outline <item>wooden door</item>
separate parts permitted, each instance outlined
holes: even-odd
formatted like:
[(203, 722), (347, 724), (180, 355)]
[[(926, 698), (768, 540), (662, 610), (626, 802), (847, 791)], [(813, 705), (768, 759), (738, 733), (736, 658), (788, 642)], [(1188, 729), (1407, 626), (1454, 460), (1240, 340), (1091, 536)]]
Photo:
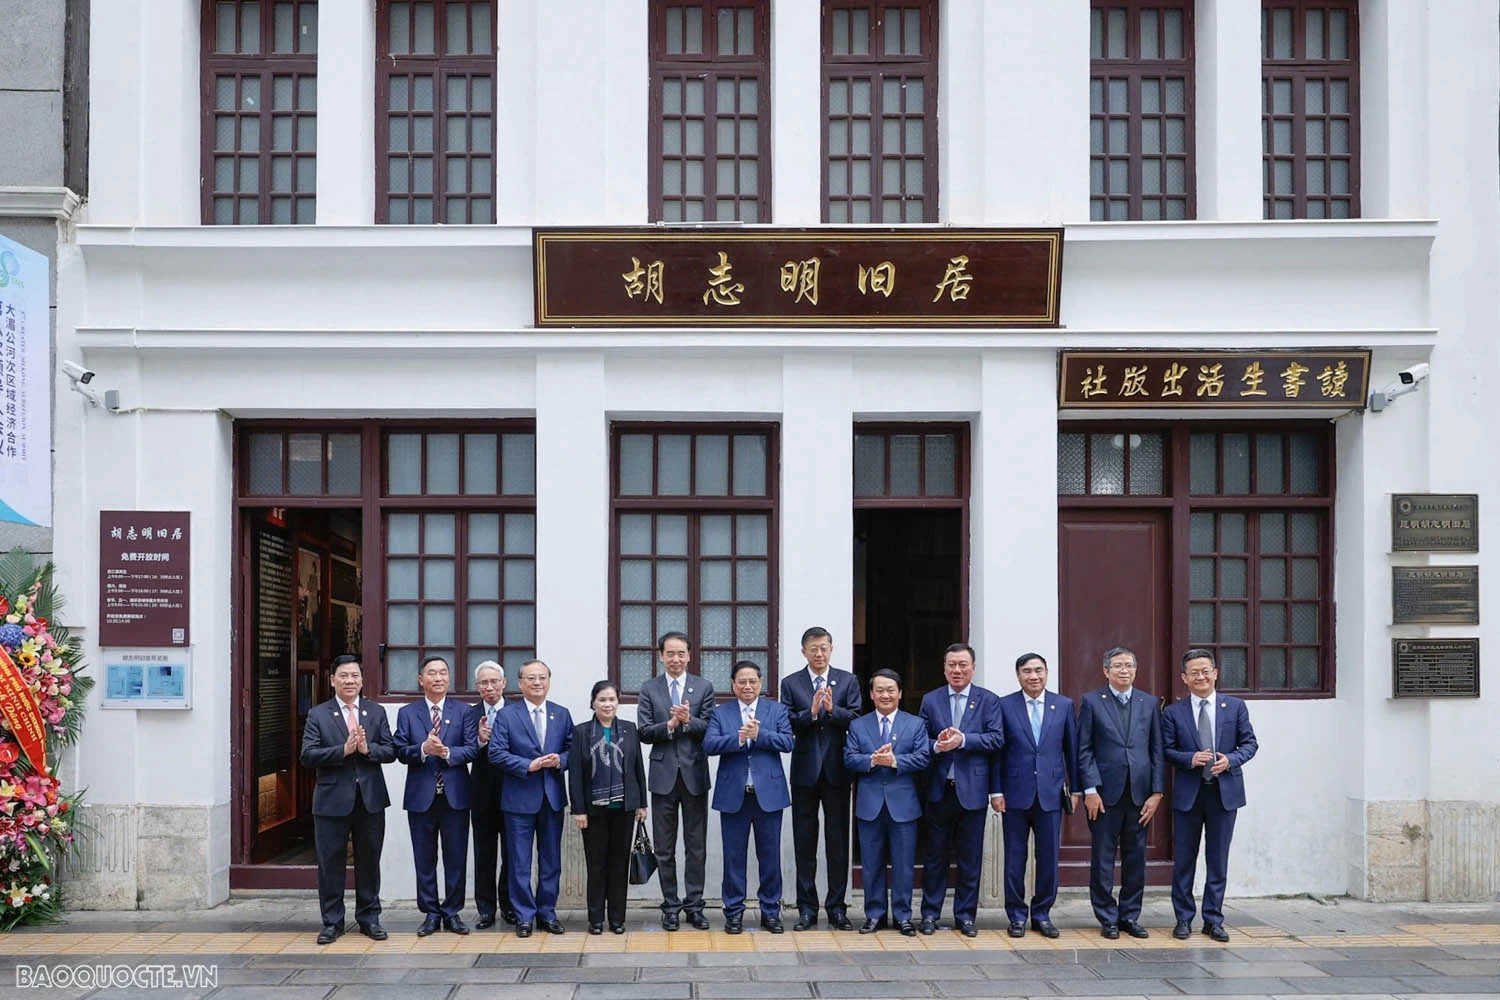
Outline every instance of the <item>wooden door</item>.
[[(1169, 513), (1164, 510), (1061, 510), (1059, 525), (1059, 690), (1077, 705), (1082, 694), (1104, 686), (1103, 652), (1123, 645), (1137, 653), (1138, 668), (1136, 686), (1159, 699), (1171, 694), (1173, 674), (1170, 649), (1171, 585), (1169, 554)], [(1087, 885), (1090, 836), (1082, 808), (1065, 823), (1061, 853), (1063, 885)], [(1169, 810), (1163, 807), (1152, 821), (1148, 835), (1148, 883), (1170, 883), (1171, 835)]]

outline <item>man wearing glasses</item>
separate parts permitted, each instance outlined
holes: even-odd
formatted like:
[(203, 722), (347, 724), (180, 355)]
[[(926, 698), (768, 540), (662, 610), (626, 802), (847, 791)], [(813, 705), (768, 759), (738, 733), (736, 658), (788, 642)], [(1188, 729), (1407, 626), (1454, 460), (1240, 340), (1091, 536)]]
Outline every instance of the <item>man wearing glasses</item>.
[(1212, 651), (1190, 648), (1182, 657), (1182, 675), (1191, 695), (1167, 708), (1163, 715), (1165, 757), (1176, 768), (1173, 804), (1174, 865), (1172, 898), (1176, 920), (1173, 936), (1181, 941), (1190, 937), (1195, 908), (1192, 890), (1200, 844), (1204, 840), (1207, 872), (1202, 905), (1203, 933), (1221, 944), (1229, 941), (1222, 910), (1227, 874), (1227, 860), (1238, 808), (1246, 802), (1241, 766), (1255, 755), (1259, 747), (1243, 700), (1215, 692), (1218, 672)]
[[(1146, 831), (1164, 792), (1164, 765), (1161, 717), (1155, 695), (1133, 687), (1137, 669), (1136, 655), (1126, 647), (1114, 647), (1103, 656), (1106, 686), (1082, 696), (1078, 724), (1078, 762), (1086, 812), (1092, 834), (1090, 891), (1093, 908), (1104, 939), (1119, 939), (1121, 929), (1134, 938), (1149, 938), (1149, 933), (1139, 922), (1146, 875)], [(1118, 852), (1122, 868), (1119, 901), (1113, 894), (1113, 870)]]

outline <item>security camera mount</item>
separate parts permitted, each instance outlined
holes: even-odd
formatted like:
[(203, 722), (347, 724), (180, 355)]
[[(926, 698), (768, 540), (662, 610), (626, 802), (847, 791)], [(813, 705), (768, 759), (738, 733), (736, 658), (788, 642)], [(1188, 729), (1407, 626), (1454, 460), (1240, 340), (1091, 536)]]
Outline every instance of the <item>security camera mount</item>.
[(1371, 412), (1381, 412), (1395, 399), (1418, 390), (1427, 379), (1429, 369), (1425, 363), (1404, 370), (1398, 374), (1397, 380), (1391, 382), (1379, 390), (1372, 391), (1369, 398), (1368, 405)]

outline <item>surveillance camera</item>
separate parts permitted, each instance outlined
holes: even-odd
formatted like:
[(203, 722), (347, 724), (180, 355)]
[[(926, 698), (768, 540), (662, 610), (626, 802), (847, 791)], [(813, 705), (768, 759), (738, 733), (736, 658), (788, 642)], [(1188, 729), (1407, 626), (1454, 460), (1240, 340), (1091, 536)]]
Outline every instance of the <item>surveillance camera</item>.
[(1398, 377), (1402, 385), (1414, 385), (1423, 381), (1429, 377), (1430, 365), (1426, 363), (1417, 363), (1399, 372)]
[(64, 374), (76, 385), (86, 385), (94, 379), (96, 372), (71, 361), (63, 361), (60, 366)]

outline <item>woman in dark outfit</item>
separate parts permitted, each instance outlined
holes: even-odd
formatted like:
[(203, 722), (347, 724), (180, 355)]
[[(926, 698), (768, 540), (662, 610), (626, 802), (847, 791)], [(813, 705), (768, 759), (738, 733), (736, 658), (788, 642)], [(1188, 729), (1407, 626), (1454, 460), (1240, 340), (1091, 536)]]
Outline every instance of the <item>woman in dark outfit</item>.
[(569, 796), (575, 821), (583, 836), (586, 861), (589, 933), (602, 934), (607, 905), (610, 930), (616, 934), (624, 933), (629, 861), (635, 822), (645, 820), (646, 789), (641, 748), (636, 724), (616, 717), (619, 700), (617, 686), (606, 680), (594, 684), (591, 696), (592, 718), (575, 726), (569, 770)]

